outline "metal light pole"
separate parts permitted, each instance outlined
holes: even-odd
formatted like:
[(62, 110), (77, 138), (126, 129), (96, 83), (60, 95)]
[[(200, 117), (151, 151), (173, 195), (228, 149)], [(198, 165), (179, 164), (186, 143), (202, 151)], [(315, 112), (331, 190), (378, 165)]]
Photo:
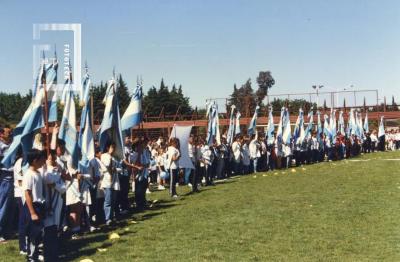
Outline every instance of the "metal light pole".
[(316, 90), (317, 100), (316, 98), (317, 110), (319, 106), (319, 89), (320, 89), (324, 86), (322, 85), (313, 85), (312, 88)]

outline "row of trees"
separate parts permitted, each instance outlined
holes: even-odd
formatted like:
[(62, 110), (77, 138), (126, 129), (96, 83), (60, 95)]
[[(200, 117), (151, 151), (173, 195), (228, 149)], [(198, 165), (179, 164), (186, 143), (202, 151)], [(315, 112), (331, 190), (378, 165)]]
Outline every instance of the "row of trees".
[[(171, 88), (166, 85), (162, 79), (158, 88), (153, 86), (144, 94), (143, 103), (143, 109), (147, 121), (155, 120), (176, 114), (181, 115), (191, 115), (194, 113), (201, 115), (206, 114), (204, 109), (197, 110), (192, 108), (188, 97), (183, 94), (182, 86), (173, 84)], [(239, 87), (235, 84), (233, 88), (233, 91), (228, 100), (228, 106), (234, 104), (244, 117), (250, 117), (253, 113), (257, 105), (261, 107), (261, 112), (266, 112), (266, 106), (263, 101), (267, 94), (269, 89), (276, 83), (269, 71), (261, 71), (256, 79), (256, 82), (258, 86), (257, 90), (253, 90), (251, 79), (248, 79), (244, 84)], [(19, 122), (32, 99), (32, 93), (30, 92), (24, 96), (19, 93), (13, 94), (0, 93), (0, 125), (8, 124), (13, 125)], [(303, 99), (275, 99), (269, 102), (275, 110), (279, 110), (283, 106), (288, 107), (291, 113), (297, 113), (301, 107), (307, 112), (311, 107), (316, 108), (316, 104)], [(100, 122), (102, 118), (104, 110), (104, 106), (102, 102), (107, 88), (107, 82), (102, 82), (92, 86), (92, 93), (95, 116), (95, 121)], [(120, 103), (120, 110), (121, 114), (126, 110), (131, 98), (130, 89), (120, 73), (117, 78), (117, 93)], [(374, 110), (384, 111), (385, 109), (392, 110), (399, 110), (392, 96), (392, 106), (381, 105)], [(326, 100), (319, 109), (327, 109)], [(62, 107), (59, 103), (59, 115), (62, 115)], [(80, 115), (81, 108), (77, 106), (77, 115)], [(346, 108), (346, 100), (343, 100), (343, 107)], [(78, 105), (78, 97), (76, 97), (76, 104)]]
[[(143, 101), (143, 109), (147, 117), (157, 117), (161, 113), (165, 115), (173, 115), (179, 110), (179, 114), (189, 114), (193, 112), (189, 102), (189, 98), (184, 96), (181, 84), (177, 88), (175, 84), (170, 88), (165, 84), (162, 78), (159, 88), (152, 86), (144, 96)], [(15, 125), (21, 120), (24, 113), (32, 100), (32, 93), (30, 90), (29, 93), (25, 95), (21, 95), (20, 93), (8, 93), (0, 92), (0, 125)], [(92, 87), (93, 107), (95, 114), (95, 121), (101, 121), (104, 110), (104, 105), (102, 102), (107, 89), (107, 82), (100, 82), (100, 84), (94, 85)], [(120, 110), (121, 114), (124, 113), (130, 102), (132, 92), (128, 91), (133, 89), (128, 87), (121, 74), (117, 76), (117, 94), (119, 98)], [(59, 102), (58, 105), (58, 114), (61, 116), (63, 108)], [(81, 107), (77, 106), (77, 115), (81, 115)], [(80, 97), (76, 96), (75, 99), (77, 105)]]

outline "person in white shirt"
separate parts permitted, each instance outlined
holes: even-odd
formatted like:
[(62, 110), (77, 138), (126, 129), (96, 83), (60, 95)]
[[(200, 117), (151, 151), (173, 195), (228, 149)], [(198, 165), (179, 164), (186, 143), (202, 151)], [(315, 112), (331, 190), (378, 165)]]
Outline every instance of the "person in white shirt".
[(246, 175), (250, 173), (250, 165), (251, 163), (250, 158), (249, 141), (246, 137), (244, 144), (243, 142), (243, 144), (241, 152), (242, 152), (242, 162), (243, 174)]
[(378, 141), (376, 129), (375, 131), (374, 129), (370, 136), (371, 140), (371, 151), (373, 152), (377, 149)]
[(24, 173), (22, 187), (24, 194), (24, 217), (27, 222), (27, 229), (26, 233), (27, 239), (27, 261), (38, 261), (39, 251), (38, 247), (41, 240), (43, 226), (43, 222), (45, 218), (45, 202), (43, 176), (38, 171), (44, 164), (46, 160), (45, 152), (33, 149), (27, 153), (27, 159), (29, 166), (28, 170)]
[(212, 171), (211, 166), (214, 159), (214, 155), (212, 150), (209, 145), (203, 145), (203, 147), (201, 149), (202, 156), (200, 162), (201, 160), (201, 164), (204, 168), (205, 185), (208, 186), (213, 184), (212, 173), (211, 174)]
[(170, 194), (173, 198), (177, 198), (176, 185), (176, 184), (178, 180), (178, 161), (180, 157), (180, 155), (178, 143), (178, 139), (174, 138), (171, 138), (168, 149), (167, 150), (167, 161), (165, 164), (166, 169), (170, 171)]
[(164, 152), (164, 148), (160, 147), (158, 150), (156, 158), (156, 163), (158, 176), (157, 180), (158, 184), (158, 190), (165, 190), (164, 184), (166, 183), (166, 179), (168, 179), (168, 174), (166, 170), (165, 171), (164, 163), (166, 159), (166, 153)]
[(23, 160), (22, 156), (22, 152), (18, 152), (16, 157), (17, 159), (15, 163), (13, 168), (14, 174), (14, 196), (17, 208), (18, 208), (19, 219), (18, 224), (18, 232), (19, 246), (20, 254), (26, 254), (26, 250), (25, 231), (25, 224), (23, 213), (23, 195), (24, 193), (22, 188), (23, 174), (22, 162)]
[(258, 133), (256, 129), (256, 134), (254, 134), (253, 133), (252, 138), (249, 144), (249, 148), (250, 158), (253, 165), (252, 164), (253, 168), (252, 170), (254, 174), (255, 173), (257, 172), (257, 168), (258, 160), (261, 156), (261, 150), (260, 152), (261, 145), (258, 140)]
[(319, 142), (316, 136), (316, 133), (314, 133), (312, 134), (311, 143), (311, 148), (312, 158), (312, 162), (315, 163), (319, 161)]
[(104, 201), (104, 207), (103, 205), (105, 216), (106, 224), (109, 225), (112, 223), (114, 217), (115, 207), (116, 201), (117, 191), (120, 190), (119, 179), (117, 173), (117, 165), (116, 161), (113, 156), (112, 156), (115, 150), (115, 143), (109, 143), (105, 148), (105, 152), (101, 156), (101, 161), (108, 170), (101, 175), (103, 175), (101, 185), (101, 187), (104, 191), (105, 198)]
[(44, 233), (43, 240), (44, 248), (43, 253), (45, 261), (57, 261), (59, 253), (59, 244), (58, 233), (61, 223), (61, 215), (63, 204), (62, 194), (66, 193), (66, 187), (65, 180), (71, 179), (68, 174), (62, 173), (62, 169), (57, 165), (56, 158), (57, 158), (56, 153), (53, 149), (48, 156), (47, 164), (43, 170), (44, 187), (46, 202), (46, 216), (44, 220)]
[(232, 147), (233, 160), (233, 164), (234, 170), (235, 175), (239, 175), (242, 173), (241, 168), (241, 160), (242, 154), (241, 149), (242, 145), (242, 138), (241, 136), (237, 136), (235, 142), (233, 142), (231, 147)]

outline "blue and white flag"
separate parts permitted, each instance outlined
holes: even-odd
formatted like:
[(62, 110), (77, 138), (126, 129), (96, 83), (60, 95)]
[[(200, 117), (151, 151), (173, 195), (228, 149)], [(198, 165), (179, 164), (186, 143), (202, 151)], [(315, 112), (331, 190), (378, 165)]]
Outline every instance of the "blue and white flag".
[(280, 116), (280, 120), (278, 126), (276, 136), (276, 141), (277, 145), (282, 144), (283, 131), (283, 127), (285, 111), (285, 107), (282, 107), (281, 110)]
[(43, 79), (46, 79), (46, 85), (48, 108), (48, 122), (53, 122), (57, 121), (57, 101), (58, 97), (57, 92), (57, 78), (58, 62), (56, 52), (52, 61), (52, 62), (47, 64), (45, 58), (44, 51), (43, 53), (42, 60), (35, 82), (34, 86), (32, 90), (32, 97), (35, 98), (38, 92), (44, 85)]
[(250, 137), (251, 136), (256, 133), (256, 128), (258, 113), (260, 107), (258, 105), (255, 109), (254, 115), (253, 116), (249, 124), (247, 133)]
[(271, 105), (269, 108), (269, 112), (267, 128), (266, 132), (267, 136), (267, 145), (272, 145), (274, 142), (274, 134), (275, 128), (273, 120), (272, 107)]
[(357, 135), (357, 128), (356, 121), (354, 115), (354, 109), (351, 109), (349, 113), (349, 117), (348, 122), (349, 127), (350, 135)]
[(121, 127), (122, 131), (129, 130), (134, 127), (139, 125), (142, 121), (142, 95), (143, 97), (142, 90), (142, 81), (137, 80), (137, 86), (135, 90), (130, 103), (121, 119)]
[(233, 142), (234, 134), (235, 130), (235, 120), (234, 111), (236, 107), (234, 106), (236, 105), (232, 105), (231, 108), (230, 114), (229, 127), (227, 133), (227, 141), (228, 145), (231, 145)]
[(282, 140), (285, 145), (290, 145), (292, 136), (290, 120), (289, 110), (287, 109), (285, 110), (284, 119), (284, 124), (283, 129)]
[(91, 124), (92, 123), (91, 114), (91, 107), (89, 102), (90, 96), (91, 81), (87, 66), (86, 67), (86, 72), (82, 82), (82, 89), (80, 95), (80, 103), (83, 107), (80, 121), (80, 125), (78, 145), (81, 150), (82, 156), (81, 160), (83, 165), (87, 166), (89, 161), (94, 158), (95, 153), (94, 146), (94, 141), (93, 132)]
[(124, 158), (123, 149), (123, 143), (121, 127), (120, 118), (118, 97), (116, 91), (116, 82), (114, 76), (108, 83), (108, 87), (105, 98), (103, 100), (105, 103), (105, 107), (103, 119), (100, 128), (99, 138), (100, 146), (101, 151), (105, 151), (106, 147), (109, 143), (115, 143), (115, 150), (113, 156), (119, 160), (121, 160)]
[(316, 128), (317, 134), (317, 140), (321, 142), (321, 137), (323, 130), (321, 120), (320, 111), (317, 111), (317, 124)]
[(368, 116), (368, 111), (367, 111), (365, 116), (364, 125), (363, 127), (365, 132), (368, 133), (369, 133), (369, 129)]
[(240, 134), (241, 134), (240, 121), (241, 115), (239, 111), (238, 110), (236, 114), (235, 125), (235, 133), (234, 131), (235, 137)]
[(357, 112), (356, 111), (356, 116), (357, 132), (358, 136), (361, 140), (362, 141), (363, 141), (365, 137), (364, 132), (364, 130), (362, 122), (362, 117), (361, 113)]
[(55, 55), (51, 64), (49, 64), (46, 68), (46, 84), (48, 103), (48, 122), (56, 122), (57, 120), (57, 102), (58, 98), (57, 91), (57, 78), (58, 62), (57, 57), (55, 52)]
[(383, 118), (384, 120), (384, 116), (381, 116), (380, 121), (378, 133), (378, 134), (379, 139), (380, 137), (385, 136), (385, 132), (384, 123)]
[(41, 129), (44, 125), (43, 112), (42, 108), (42, 104), (44, 100), (44, 89), (39, 89), (36, 94), (28, 108), (24, 114), (21, 120), (13, 131), (13, 140), (9, 148), (7, 149), (1, 162), (7, 169), (13, 166), (16, 159), (16, 154), (21, 146), (24, 155), (32, 148), (33, 144), (33, 139), (35, 131)]
[(72, 168), (78, 168), (79, 157), (78, 142), (78, 134), (76, 126), (76, 111), (74, 98), (74, 94), (72, 88), (72, 79), (70, 76), (66, 81), (65, 87), (68, 89), (65, 91), (64, 106), (62, 119), (58, 136), (59, 139), (65, 141), (65, 146), (67, 153), (71, 156), (72, 162)]
[(303, 114), (304, 114), (302, 109), (300, 107), (299, 112), (299, 114), (297, 119), (295, 125), (293, 133), (293, 138), (294, 144), (301, 144), (300, 138), (301, 128), (301, 127), (303, 124), (304, 119)]
[(331, 140), (332, 135), (331, 134), (331, 129), (329, 121), (329, 119), (328, 115), (324, 114), (324, 131), (323, 131), (325, 136), (330, 138), (329, 139)]
[(308, 139), (311, 134), (313, 126), (313, 107), (311, 107), (309, 112), (308, 113), (308, 123), (305, 133), (304, 139)]
[(331, 140), (334, 145), (336, 142), (337, 131), (336, 114), (336, 110), (331, 110), (330, 120), (329, 123), (331, 135)]
[(339, 114), (338, 124), (339, 128), (338, 129), (341, 135), (344, 135), (342, 136), (346, 135), (345, 130), (345, 126), (343, 114), (343, 111), (340, 111)]
[(219, 144), (220, 144), (219, 126), (218, 107), (216, 103), (214, 102), (209, 108), (209, 113), (208, 115), (209, 119), (208, 123), (207, 142), (208, 145), (212, 145), (215, 139), (218, 145)]

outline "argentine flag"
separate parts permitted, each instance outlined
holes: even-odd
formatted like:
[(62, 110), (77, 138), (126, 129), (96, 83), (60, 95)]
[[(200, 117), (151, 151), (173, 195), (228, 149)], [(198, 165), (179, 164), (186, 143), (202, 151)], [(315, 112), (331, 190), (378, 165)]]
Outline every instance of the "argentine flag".
[(340, 111), (339, 114), (339, 121), (338, 119), (339, 130), (340, 134), (344, 136), (345, 134), (345, 125), (344, 127), (345, 123), (344, 122), (343, 111)]
[(255, 134), (257, 121), (258, 113), (260, 107), (258, 105), (255, 109), (255, 111), (253, 116), (248, 127), (247, 135), (248, 134), (249, 136), (253, 136), (251, 135)]
[(58, 137), (59, 139), (64, 141), (65, 143), (66, 150), (72, 159), (72, 165), (74, 168), (78, 168), (79, 157), (78, 144), (78, 139), (77, 134), (78, 134), (76, 126), (76, 111), (75, 107), (74, 94), (72, 88), (72, 81), (71, 76), (66, 82), (67, 89), (65, 93), (64, 108), (59, 132)]
[(365, 116), (364, 125), (363, 127), (365, 132), (368, 133), (369, 133), (369, 129), (368, 116), (368, 111), (367, 111)]
[(285, 107), (282, 107), (281, 110), (280, 116), (280, 120), (278, 126), (276, 136), (276, 141), (277, 145), (278, 145), (282, 143), (283, 129), (283, 124), (285, 111)]
[(1, 162), (7, 169), (13, 166), (16, 159), (16, 155), (20, 147), (22, 147), (23, 153), (24, 155), (32, 148), (33, 144), (33, 139), (35, 131), (42, 128), (44, 124), (42, 105), (44, 98), (44, 89), (39, 89), (28, 108), (25, 112), (21, 120), (16, 127), (13, 132), (13, 140), (9, 148), (7, 149)]
[(284, 119), (284, 124), (282, 138), (284, 144), (289, 145), (290, 145), (291, 139), (292, 138), (291, 129), (290, 121), (289, 110), (287, 109), (285, 110)]
[(306, 130), (304, 139), (307, 139), (311, 133), (313, 126), (313, 107), (311, 107), (309, 112), (308, 113), (308, 125)]
[(301, 144), (300, 137), (301, 129), (302, 124), (303, 126), (303, 111), (300, 107), (299, 112), (299, 114), (297, 119), (295, 125), (293, 133), (293, 139), (295, 144)]
[(121, 127), (120, 118), (119, 107), (119, 103), (118, 98), (116, 92), (116, 84), (114, 76), (108, 83), (108, 87), (105, 98), (103, 100), (105, 103), (105, 107), (103, 119), (101, 124), (99, 136), (100, 148), (103, 152), (106, 148), (107, 144), (113, 142), (116, 146), (114, 154), (114, 158), (115, 157), (120, 160), (124, 158), (123, 149), (123, 143)]
[(349, 115), (350, 113), (348, 122), (350, 131), (350, 135), (356, 135), (357, 129), (355, 122), (356, 122), (354, 115), (354, 109), (351, 109)]
[(234, 131), (235, 137), (241, 133), (240, 124), (240, 119), (241, 115), (239, 111), (238, 110), (236, 114), (235, 125), (235, 133)]
[(235, 127), (234, 123), (235, 119), (234, 113), (235, 107), (236, 109), (235, 105), (232, 105), (231, 108), (229, 124), (229, 126), (227, 134), (227, 141), (228, 145), (232, 144), (234, 135), (234, 131)]
[(266, 133), (267, 135), (267, 143), (268, 145), (272, 145), (274, 142), (274, 132), (275, 128), (273, 120), (272, 108), (270, 105), (269, 112), (268, 121)]
[(321, 135), (323, 131), (322, 126), (321, 120), (320, 111), (317, 111), (317, 125), (316, 130), (317, 128), (316, 132), (317, 130), (317, 137), (318, 141), (321, 141)]
[(46, 87), (48, 103), (48, 122), (53, 122), (57, 121), (57, 98), (58, 100), (57, 91), (57, 77), (58, 63), (56, 53), (55, 54), (52, 62), (46, 65), (45, 57), (43, 52), (42, 62), (38, 72), (32, 92), (32, 96), (35, 97), (38, 92), (43, 86), (42, 80), (45, 78), (46, 80)]
[(219, 130), (219, 126), (218, 109), (217, 104), (214, 102), (209, 108), (209, 120), (208, 124), (207, 141), (208, 145), (212, 145), (213, 143), (213, 138), (215, 138), (218, 145), (219, 144), (220, 144)]
[(384, 122), (383, 121), (384, 117), (382, 116), (381, 116), (380, 121), (378, 133), (378, 136), (379, 138), (385, 136)]
[(141, 82), (137, 81), (137, 86), (133, 95), (130, 103), (121, 119), (121, 130), (123, 131), (128, 130), (140, 124), (142, 120), (142, 84)]
[(336, 110), (331, 110), (330, 120), (329, 122), (331, 134), (332, 142), (334, 145), (336, 142), (337, 129), (336, 116)]
[(324, 114), (324, 132), (325, 136), (329, 137), (330, 141), (332, 137), (331, 133), (331, 129), (329, 121), (329, 119), (328, 115)]
[(87, 65), (86, 68), (86, 73), (83, 79), (82, 84), (82, 89), (80, 95), (80, 102), (83, 106), (80, 123), (79, 137), (78, 144), (81, 150), (82, 156), (82, 161), (86, 166), (89, 160), (93, 159), (95, 154), (94, 149), (94, 143), (93, 132), (91, 124), (92, 121), (91, 116), (91, 108), (89, 102), (90, 97), (89, 95), (91, 86), (91, 82), (90, 77), (87, 70)]

